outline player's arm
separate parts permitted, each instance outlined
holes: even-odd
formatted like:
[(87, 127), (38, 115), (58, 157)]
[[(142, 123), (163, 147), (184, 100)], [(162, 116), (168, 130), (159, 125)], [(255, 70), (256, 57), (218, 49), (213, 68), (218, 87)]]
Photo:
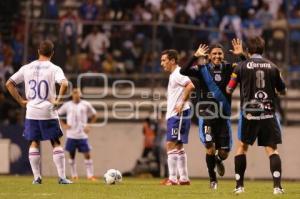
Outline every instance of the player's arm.
[(231, 95), (237, 86), (238, 84), (238, 77), (236, 73), (234, 71), (231, 75), (231, 78), (228, 84), (227, 85), (226, 89), (226, 93)]
[(72, 127), (66, 123), (63, 119), (60, 119), (60, 123), (64, 130), (65, 129), (69, 129)]
[(90, 122), (88, 123), (96, 123), (97, 119), (97, 115), (95, 114), (93, 114), (90, 119)]
[(192, 82), (189, 82), (185, 87), (183, 93), (182, 101), (178, 104), (176, 105), (175, 109), (177, 113), (181, 113), (183, 108), (185, 104), (189, 99), (190, 94), (195, 87), (194, 86)]
[(60, 84), (59, 94), (58, 95), (56, 99), (53, 104), (56, 106), (60, 104), (61, 104), (61, 103), (63, 99), (63, 97), (67, 90), (68, 86), (68, 81), (65, 79), (63, 79)]
[[(67, 105), (65, 102), (58, 110), (58, 112), (59, 116), (67, 114)], [(60, 123), (64, 129), (69, 129), (72, 127), (66, 123), (65, 120), (60, 118)]]
[(206, 58), (208, 49), (209, 49), (207, 45), (203, 44), (200, 44), (199, 48), (197, 50), (194, 54), (181, 68), (180, 73), (183, 75), (193, 77), (197, 77), (199, 76), (198, 69), (199, 66), (194, 66), (194, 64), (196, 61), (200, 61), (198, 63), (200, 66), (206, 64)]
[(12, 96), (22, 107), (26, 107), (27, 101), (27, 100), (22, 97), (19, 93), (16, 87), (16, 85), (13, 80), (9, 79), (6, 83), (6, 87), (9, 92)]
[(281, 74), (279, 70), (276, 67), (276, 74), (275, 72), (276, 78), (275, 76), (276, 80), (275, 83), (276, 85), (275, 86), (277, 94), (281, 95), (285, 95), (287, 90), (286, 86), (284, 82)]
[(97, 116), (96, 111), (90, 103), (87, 104), (88, 108), (88, 112), (90, 116), (89, 117), (90, 120), (88, 124), (86, 124), (85, 128), (84, 126), (84, 131), (85, 133), (89, 133), (91, 128), (91, 125), (90, 124), (96, 123), (97, 119)]

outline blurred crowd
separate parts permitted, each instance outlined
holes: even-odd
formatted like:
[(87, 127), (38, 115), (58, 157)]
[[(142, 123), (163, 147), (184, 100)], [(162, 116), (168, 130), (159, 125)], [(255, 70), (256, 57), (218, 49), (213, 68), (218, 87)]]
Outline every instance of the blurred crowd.
[[(245, 39), (256, 36), (261, 35), (266, 39), (268, 50), (266, 56), (279, 65), (286, 61), (287, 48), (284, 47), (287, 37), (291, 41), (288, 56), (290, 68), (297, 68), (300, 64), (300, 57), (297, 53), (300, 49), (300, 0), (182, 0), (34, 0), (3, 0), (0, 4), (0, 80), (2, 87), (4, 81), (25, 62), (33, 60), (37, 57), (36, 46), (43, 38), (48, 38), (54, 41), (56, 45), (56, 51), (53, 62), (62, 67), (66, 73), (101, 72), (108, 74), (151, 73), (161, 73), (160, 60), (160, 53), (163, 49), (176, 48), (180, 53), (182, 63), (200, 43), (209, 44), (219, 42), (223, 44), (228, 48), (232, 38), (237, 37)], [(26, 17), (28, 13), (26, 2), (30, 2), (29, 7), (31, 20), (26, 30)], [(26, 38), (26, 32), (28, 32), (28, 45), (24, 46)]]
[[(170, 48), (178, 49), (183, 58), (188, 55), (200, 43), (211, 43), (220, 42), (226, 45), (233, 37), (247, 38), (259, 35), (263, 35), (271, 49), (268, 56), (273, 60), (283, 62), (284, 58), (284, 45), (287, 34), (287, 27), (291, 28), (290, 34), (291, 48), (290, 65), (296, 66), (300, 64), (300, 60), (296, 53), (300, 48), (300, 0), (291, 0), (288, 8), (287, 1), (279, 0), (183, 0), (179, 1), (171, 0), (98, 0), (73, 1), (69, 0), (33, 0), (31, 6), (31, 18), (35, 20), (30, 23), (30, 27), (27, 62), (36, 58), (36, 47), (39, 41), (46, 37), (56, 41), (56, 53), (53, 61), (70, 73), (91, 71), (109, 73), (155, 73), (160, 72), (159, 54), (163, 49)], [(6, 39), (0, 33), (0, 79), (4, 77), (6, 73), (11, 73), (19, 68), (23, 61), (25, 32), (25, 8), (21, 8), (15, 15), (11, 29), (12, 37)], [(27, 1), (23, 1), (23, 7)], [(289, 16), (285, 16), (288, 10)]]

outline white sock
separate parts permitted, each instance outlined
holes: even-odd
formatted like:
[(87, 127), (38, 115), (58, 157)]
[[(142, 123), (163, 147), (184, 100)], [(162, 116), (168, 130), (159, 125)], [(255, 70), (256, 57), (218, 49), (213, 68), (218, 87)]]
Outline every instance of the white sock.
[(36, 148), (30, 147), (29, 150), (29, 159), (32, 170), (34, 177), (34, 179), (37, 179), (39, 176), (41, 179), (40, 163), (40, 152), (38, 148)]
[(94, 172), (93, 161), (92, 159), (86, 159), (84, 160), (86, 167), (87, 177), (89, 178), (94, 176)]
[(188, 175), (187, 164), (187, 156), (183, 148), (178, 151), (178, 160), (177, 165), (180, 178), (180, 181), (187, 182), (185, 181), (189, 181)]
[(71, 176), (74, 177), (78, 177), (77, 168), (76, 163), (74, 159), (69, 159), (69, 163), (71, 170)]
[(60, 146), (53, 148), (53, 160), (55, 164), (57, 169), (58, 175), (60, 178), (64, 179), (66, 178), (65, 169), (65, 156), (63, 148)]
[(177, 149), (173, 149), (173, 150), (167, 152), (168, 156), (168, 162), (169, 176), (169, 180), (176, 182), (177, 182), (177, 167), (178, 153)]

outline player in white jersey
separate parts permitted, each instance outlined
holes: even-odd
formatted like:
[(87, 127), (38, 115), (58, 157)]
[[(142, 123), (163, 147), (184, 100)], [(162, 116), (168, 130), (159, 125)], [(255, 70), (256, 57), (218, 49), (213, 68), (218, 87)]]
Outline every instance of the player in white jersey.
[[(60, 143), (60, 138), (63, 134), (60, 128), (56, 106), (61, 103), (64, 94), (68, 86), (68, 82), (61, 68), (50, 62), (54, 52), (54, 46), (52, 42), (48, 40), (45, 40), (40, 43), (38, 51), (39, 59), (23, 66), (14, 74), (9, 79), (6, 84), (7, 89), (14, 98), (22, 107), (26, 107), (25, 125), (24, 134), (25, 139), (30, 142), (29, 153), (29, 159), (34, 177), (33, 184), (41, 184), (42, 182), (40, 163), (40, 141), (50, 140), (53, 147), (53, 160), (57, 169), (59, 178), (58, 183), (61, 184), (70, 184), (72, 182), (66, 178), (65, 171), (65, 158), (64, 151)], [(22, 83), (24, 81), (26, 97), (24, 98), (20, 95), (15, 85)], [(56, 95), (55, 83), (60, 84), (59, 95)]]
[[(184, 150), (183, 145), (188, 143), (188, 135), (190, 127), (190, 106), (186, 103), (189, 97), (190, 92), (194, 89), (194, 86), (189, 78), (180, 74), (180, 68), (177, 63), (178, 57), (178, 51), (170, 49), (162, 52), (161, 57), (161, 64), (164, 70), (171, 73), (169, 79), (167, 94), (167, 111), (166, 115), (167, 125), (167, 152), (168, 158), (169, 178), (161, 184), (168, 185), (190, 185), (190, 181), (188, 176), (187, 165), (187, 156)], [(179, 174), (179, 182), (177, 179), (177, 170)]]
[(76, 149), (83, 154), (85, 159), (84, 161), (86, 166), (87, 178), (92, 181), (96, 181), (98, 180), (94, 177), (93, 164), (90, 153), (91, 148), (88, 142), (88, 134), (90, 130), (90, 126), (88, 124), (88, 119), (91, 118), (89, 123), (95, 123), (97, 119), (96, 115), (96, 111), (88, 101), (80, 100), (81, 94), (79, 89), (75, 88), (72, 92), (72, 100), (65, 103), (58, 111), (60, 115), (66, 115), (66, 123), (62, 120), (60, 120), (62, 125), (66, 130), (67, 136), (65, 150), (69, 152), (70, 157), (69, 162), (71, 169), (71, 173), (72, 179), (78, 180), (78, 176), (75, 161)]

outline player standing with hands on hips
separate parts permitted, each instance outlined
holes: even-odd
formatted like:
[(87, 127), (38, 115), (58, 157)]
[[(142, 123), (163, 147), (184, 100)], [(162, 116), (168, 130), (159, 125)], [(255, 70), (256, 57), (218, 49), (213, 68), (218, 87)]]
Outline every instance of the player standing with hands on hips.
[(76, 149), (84, 155), (85, 160), (84, 160), (86, 167), (87, 179), (93, 181), (98, 181), (94, 176), (93, 162), (91, 158), (90, 152), (91, 148), (88, 142), (88, 134), (90, 131), (90, 127), (88, 123), (88, 119), (91, 118), (90, 123), (95, 123), (97, 119), (96, 115), (96, 111), (88, 101), (80, 99), (81, 93), (79, 89), (75, 88), (72, 92), (72, 101), (64, 103), (62, 107), (60, 107), (58, 111), (60, 116), (66, 114), (66, 124), (62, 119), (61, 122), (62, 126), (66, 129), (67, 137), (66, 143), (65, 150), (69, 152), (70, 156), (69, 163), (71, 167), (71, 173), (72, 179), (77, 180), (78, 178), (75, 159)]
[[(240, 85), (241, 115), (239, 119), (238, 138), (240, 141), (238, 144), (237, 150), (234, 162), (235, 164), (235, 169), (236, 187), (233, 191), (237, 194), (244, 193), (244, 175), (246, 168), (246, 155), (249, 144), (252, 145), (258, 138), (258, 146), (264, 146), (270, 161), (270, 168), (273, 179), (273, 194), (283, 194), (284, 192), (281, 186), (281, 160), (277, 148), (277, 144), (281, 144), (282, 141), (280, 124), (275, 115), (275, 99), (278, 94), (286, 94), (286, 87), (283, 81), (277, 66), (270, 61), (262, 57), (264, 51), (265, 43), (261, 37), (256, 37), (248, 40), (247, 43), (247, 49), (250, 58), (245, 61), (239, 63), (235, 68), (231, 76), (231, 80), (227, 86), (227, 93), (231, 94), (239, 83)], [(233, 42), (241, 42), (238, 40), (233, 40)]]
[[(169, 171), (169, 178), (161, 184), (168, 185), (190, 185), (187, 168), (187, 156), (184, 150), (183, 145), (188, 143), (188, 136), (191, 122), (190, 117), (190, 106), (186, 103), (189, 98), (190, 93), (194, 88), (194, 87), (191, 81), (188, 77), (184, 76), (179, 73), (180, 68), (177, 63), (178, 61), (178, 51), (171, 49), (162, 52), (161, 57), (161, 64), (164, 70), (165, 71), (170, 72), (168, 87), (167, 92), (167, 111), (166, 115), (167, 125), (167, 159)], [(180, 177), (178, 181), (177, 179), (177, 169)]]
[[(42, 180), (40, 162), (40, 141), (50, 140), (53, 150), (53, 160), (56, 166), (59, 178), (58, 183), (61, 184), (71, 184), (72, 182), (66, 178), (65, 169), (65, 157), (63, 149), (60, 142), (60, 138), (63, 134), (60, 128), (56, 107), (60, 104), (68, 86), (68, 82), (61, 68), (53, 64), (50, 60), (54, 53), (54, 46), (52, 42), (48, 40), (44, 40), (39, 45), (38, 51), (39, 59), (23, 66), (14, 74), (9, 79), (6, 84), (8, 90), (13, 97), (22, 107), (26, 107), (25, 125), (24, 134), (25, 139), (30, 142), (29, 153), (29, 159), (34, 177), (33, 184), (41, 184)], [(19, 93), (15, 85), (22, 83), (23, 81), (25, 84), (25, 90), (26, 98), (24, 99)], [(56, 92), (55, 83), (60, 84), (59, 95), (56, 97)]]

